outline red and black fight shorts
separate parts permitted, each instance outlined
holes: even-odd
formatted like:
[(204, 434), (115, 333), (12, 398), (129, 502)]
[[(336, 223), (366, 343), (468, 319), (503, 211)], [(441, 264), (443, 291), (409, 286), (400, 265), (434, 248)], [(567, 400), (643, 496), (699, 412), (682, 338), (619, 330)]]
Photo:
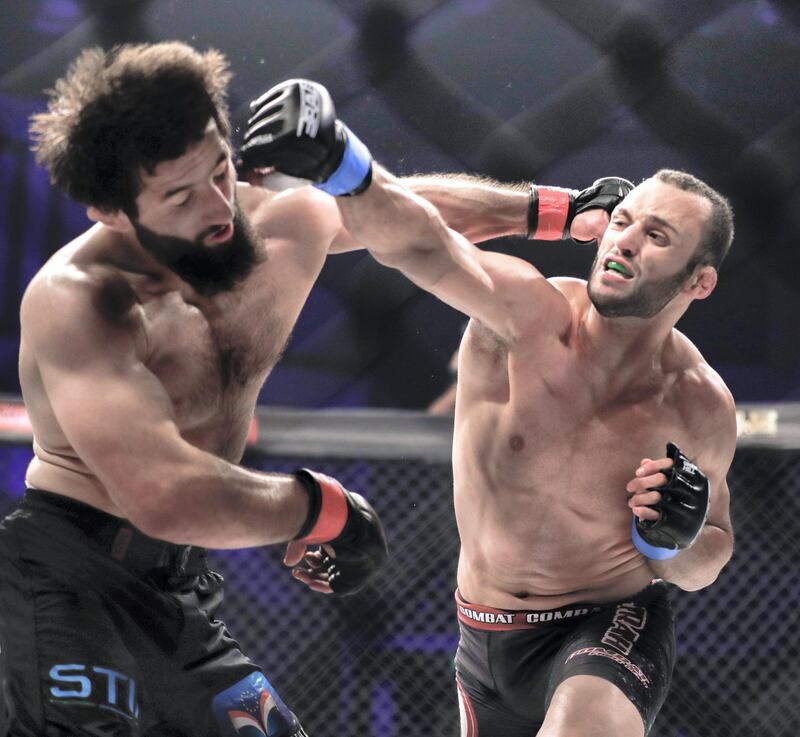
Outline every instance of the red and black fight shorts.
[(145, 536), (126, 521), (66, 497), (39, 490), (28, 490), (16, 511), (0, 523), (0, 737), (234, 737), (249, 733), (281, 737), (305, 736), (294, 714), (287, 708), (257, 665), (246, 657), (216, 615), (224, 594), (222, 577), (208, 568), (204, 549), (175, 545)]
[(541, 726), (552, 696), (559, 684), (572, 675), (598, 676), (616, 685), (638, 709), (648, 733), (667, 695), (675, 658), (674, 624), (670, 600), (670, 585), (658, 580), (626, 601), (598, 604), (574, 604), (560, 609), (540, 611), (503, 610), (480, 606), (463, 601), (456, 591), (460, 639), (455, 661), (463, 737), (532, 737)]

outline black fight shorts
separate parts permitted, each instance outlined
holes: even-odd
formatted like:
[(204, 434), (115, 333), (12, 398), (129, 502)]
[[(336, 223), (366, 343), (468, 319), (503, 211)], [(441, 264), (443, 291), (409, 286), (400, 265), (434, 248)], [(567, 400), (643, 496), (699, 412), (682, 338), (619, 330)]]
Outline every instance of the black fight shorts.
[(594, 675), (609, 681), (619, 687), (641, 714), (647, 735), (667, 695), (675, 658), (674, 626), (668, 584), (658, 580), (626, 601), (598, 604), (575, 604), (555, 610), (537, 611), (500, 610), (464, 602), (456, 592), (460, 637), (456, 658), (456, 674), (460, 708), (462, 737), (532, 737), (541, 726), (552, 696), (559, 684), (572, 675)]
[(243, 653), (215, 615), (223, 595), (222, 577), (208, 569), (204, 550), (153, 540), (118, 518), (62, 496), (30, 489), (15, 512), (0, 523), (0, 737), (232, 737), (246, 734), (287, 737), (306, 734), (260, 670)]

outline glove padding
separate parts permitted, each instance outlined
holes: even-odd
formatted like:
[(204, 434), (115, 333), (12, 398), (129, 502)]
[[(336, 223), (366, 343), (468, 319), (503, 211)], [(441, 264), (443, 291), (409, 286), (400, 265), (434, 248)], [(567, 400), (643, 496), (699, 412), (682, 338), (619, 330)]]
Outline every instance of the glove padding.
[(667, 446), (667, 456), (673, 460), (673, 467), (662, 471), (668, 478), (666, 485), (652, 488), (663, 496), (660, 502), (650, 506), (662, 512), (658, 520), (642, 520), (634, 516), (632, 536), (635, 547), (647, 557), (658, 560), (672, 557), (693, 544), (704, 526), (710, 506), (710, 484), (704, 473), (681, 452), (676, 444), (669, 442)]
[[(531, 185), (528, 209), (528, 238), (540, 240), (561, 240), (570, 238), (570, 229), (575, 216), (589, 209), (601, 208), (610, 214), (633, 188), (633, 184), (628, 180), (617, 177), (605, 177), (597, 180), (589, 187), (581, 191)], [(581, 244), (587, 241), (576, 241)]]
[(334, 104), (326, 88), (312, 81), (301, 79), (291, 79), (275, 86), (250, 104), (252, 115), (248, 121), (243, 144), (239, 151), (239, 167), (245, 171), (270, 167), (290, 176), (312, 181), (320, 189), (334, 195), (357, 194), (366, 189), (371, 180), (371, 157), (366, 147), (342, 122), (337, 120)]
[(362, 588), (371, 576), (380, 569), (388, 557), (388, 547), (384, 531), (376, 512), (366, 499), (359, 494), (345, 490), (338, 481), (328, 476), (305, 469), (299, 469), (294, 475), (309, 494), (309, 514), (303, 527), (295, 540), (308, 545), (324, 543), (334, 549), (335, 557), (322, 553), (321, 568), (327, 575), (328, 584), (334, 593), (344, 595), (354, 593)]

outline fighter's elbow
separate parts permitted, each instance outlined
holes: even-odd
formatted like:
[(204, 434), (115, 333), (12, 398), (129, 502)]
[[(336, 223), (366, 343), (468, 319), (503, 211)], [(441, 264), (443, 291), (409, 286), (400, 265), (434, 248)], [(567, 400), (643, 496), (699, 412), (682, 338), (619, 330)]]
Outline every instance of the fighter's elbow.
[(127, 480), (117, 483), (113, 490), (112, 497), (129, 522), (137, 529), (147, 536), (179, 544), (184, 543), (185, 532), (182, 528), (180, 507), (181, 489), (180, 474), (174, 472), (147, 474), (147, 478), (141, 477), (135, 480)]
[(731, 557), (732, 552), (732, 548), (721, 550), (718, 555), (711, 560), (706, 561), (704, 565), (694, 567), (682, 576), (676, 576), (672, 582), (684, 591), (697, 591), (708, 587), (715, 583), (718, 579)]
[(698, 591), (708, 587), (715, 583), (722, 568), (712, 572), (704, 571), (700, 575), (688, 576), (684, 578), (678, 578), (672, 581), (676, 585), (681, 589), (688, 592)]

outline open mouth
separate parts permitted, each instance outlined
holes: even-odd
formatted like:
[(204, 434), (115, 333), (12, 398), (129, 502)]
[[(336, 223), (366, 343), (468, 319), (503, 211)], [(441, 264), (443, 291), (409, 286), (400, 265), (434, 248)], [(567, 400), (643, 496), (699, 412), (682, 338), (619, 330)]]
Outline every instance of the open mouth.
[(627, 279), (633, 278), (633, 275), (626, 265), (614, 259), (608, 259), (604, 265), (604, 271), (618, 274)]
[(226, 223), (228, 224), (214, 226), (211, 230), (210, 234), (207, 236), (206, 241), (210, 243), (219, 243), (227, 240), (233, 235), (233, 223)]

